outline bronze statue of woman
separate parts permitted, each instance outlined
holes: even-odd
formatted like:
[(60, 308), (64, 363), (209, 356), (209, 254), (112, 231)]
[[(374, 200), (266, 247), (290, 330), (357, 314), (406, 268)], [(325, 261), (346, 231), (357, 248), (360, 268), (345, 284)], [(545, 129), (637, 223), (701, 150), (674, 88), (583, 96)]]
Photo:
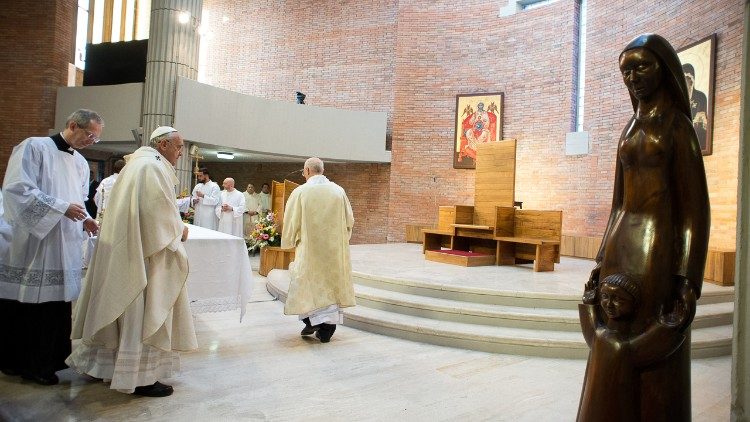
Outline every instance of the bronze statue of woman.
[[(619, 64), (622, 76), (631, 98), (634, 113), (623, 130), (618, 143), (612, 208), (599, 253), (586, 290), (598, 289), (600, 281), (613, 274), (624, 274), (638, 284), (641, 300), (627, 327), (633, 335), (644, 333), (665, 314), (687, 314), (681, 327), (686, 339), (678, 349), (637, 370), (633, 382), (619, 386), (638, 399), (634, 403), (636, 420), (673, 421), (690, 421), (690, 324), (695, 314), (696, 302), (701, 292), (710, 225), (710, 213), (705, 172), (701, 152), (693, 126), (686, 85), (679, 58), (670, 44), (658, 34), (644, 34), (631, 41), (620, 55)], [(582, 396), (578, 420), (584, 420), (590, 406), (607, 408), (608, 402), (600, 400), (586, 400)], [(601, 370), (597, 364), (603, 357), (590, 354), (586, 374)]]

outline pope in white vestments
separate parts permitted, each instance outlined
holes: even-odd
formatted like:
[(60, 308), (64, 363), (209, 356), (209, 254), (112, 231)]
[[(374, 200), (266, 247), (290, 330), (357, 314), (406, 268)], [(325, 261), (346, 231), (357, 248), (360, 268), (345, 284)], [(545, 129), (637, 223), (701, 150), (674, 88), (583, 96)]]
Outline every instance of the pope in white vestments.
[(242, 238), (243, 236), (243, 216), (245, 209), (245, 198), (243, 194), (234, 188), (234, 179), (230, 178), (226, 178), (221, 185), (226, 189), (220, 193), (220, 202), (215, 209), (216, 216), (219, 218), (218, 231)]
[(202, 227), (213, 230), (217, 230), (218, 220), (215, 214), (215, 207), (220, 204), (220, 189), (217, 183), (210, 180), (210, 175), (207, 168), (202, 168), (197, 176), (199, 182), (194, 188), (192, 192), (192, 199), (194, 210), (194, 220), (193, 224)]
[(291, 280), (284, 313), (288, 315), (297, 315), (306, 325), (301, 334), (306, 335), (314, 334), (324, 343), (329, 342), (338, 324), (342, 323), (343, 315), (340, 309), (356, 305), (352, 279), (349, 244), (354, 220), (351, 206), (343, 188), (327, 179), (323, 174), (323, 162), (317, 158), (310, 158), (305, 163), (303, 173), (307, 182), (293, 190), (285, 206), (281, 248), (295, 248), (295, 260), (289, 266)]
[(175, 186), (179, 183), (173, 166), (181, 154), (184, 144), (181, 135), (172, 127), (159, 127), (151, 135), (151, 147), (142, 147), (126, 158), (127, 162), (111, 194), (107, 211), (107, 222), (103, 227), (76, 309), (73, 325), (72, 338), (81, 340), (66, 362), (77, 371), (111, 382), (110, 389), (152, 397), (163, 397), (173, 393), (172, 387), (161, 383), (160, 379), (169, 378), (179, 371), (179, 352), (198, 348), (186, 288), (188, 261), (183, 243), (187, 238), (187, 228), (180, 219), (175, 201)]
[(81, 109), (75, 112), (68, 118), (65, 130), (50, 137), (34, 137), (26, 139), (14, 148), (7, 167), (3, 186), (4, 218), (11, 227), (12, 235), (0, 258), (0, 352), (0, 370), (7, 375), (18, 375), (42, 385), (53, 385), (59, 382), (55, 372), (66, 368), (64, 360), (71, 350), (70, 335), (71, 302), (78, 298), (81, 285), (82, 261), (82, 246), (87, 232), (94, 234), (99, 228), (84, 207), (89, 185), (89, 167), (85, 159), (76, 149), (84, 148), (98, 141), (103, 125), (101, 117), (93, 111)]

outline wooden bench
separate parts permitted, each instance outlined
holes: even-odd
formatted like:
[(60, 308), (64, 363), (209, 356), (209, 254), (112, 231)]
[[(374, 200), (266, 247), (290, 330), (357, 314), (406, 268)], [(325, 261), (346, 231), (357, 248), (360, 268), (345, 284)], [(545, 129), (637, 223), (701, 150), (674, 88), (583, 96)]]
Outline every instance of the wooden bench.
[(494, 226), (466, 223), (473, 207), (467, 206), (440, 207), (438, 228), (422, 230), (424, 236), (423, 251), (427, 260), (466, 266), (489, 265), (510, 265), (533, 262), (535, 271), (554, 271), (554, 263), (560, 263), (560, 250), (562, 223), (562, 211), (519, 210), (512, 207), (495, 207)]
[(513, 265), (519, 263), (534, 262), (534, 271), (554, 271), (554, 263), (560, 263), (560, 250), (562, 223), (562, 211), (518, 210), (512, 207), (496, 207), (497, 217), (494, 238), (497, 242), (496, 255), (496, 265)]

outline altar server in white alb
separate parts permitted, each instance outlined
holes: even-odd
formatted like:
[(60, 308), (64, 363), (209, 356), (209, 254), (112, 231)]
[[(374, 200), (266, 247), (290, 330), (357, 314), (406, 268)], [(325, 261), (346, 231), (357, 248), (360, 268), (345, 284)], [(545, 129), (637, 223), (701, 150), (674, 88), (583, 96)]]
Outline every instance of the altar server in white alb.
[(245, 239), (250, 239), (252, 231), (254, 230), (259, 218), (259, 214), (261, 210), (260, 204), (257, 193), (255, 192), (254, 185), (248, 183), (246, 190), (243, 194), (245, 201), (245, 211), (243, 219), (243, 226), (244, 224), (243, 233)]
[(352, 279), (349, 244), (354, 220), (351, 206), (343, 188), (327, 179), (323, 174), (324, 166), (320, 159), (313, 157), (305, 162), (303, 174), (307, 182), (292, 191), (285, 208), (282, 233), (282, 248), (296, 247), (295, 260), (290, 266), (291, 281), (284, 312), (288, 315), (298, 315), (305, 324), (302, 335), (314, 334), (324, 343), (329, 342), (338, 324), (344, 319), (340, 308), (356, 306)]
[(120, 172), (125, 165), (125, 161), (121, 159), (115, 162), (113, 166), (113, 174), (102, 180), (96, 189), (96, 192), (94, 196), (94, 200), (99, 214), (103, 215), (107, 204), (107, 199), (118, 177)]
[(206, 228), (213, 230), (217, 230), (218, 219), (215, 213), (216, 206), (220, 204), (220, 189), (217, 183), (213, 182), (210, 178), (210, 174), (207, 168), (202, 168), (197, 176), (199, 182), (194, 188), (192, 192), (192, 201), (194, 209), (194, 225)]
[(81, 283), (82, 259), (82, 245), (87, 232), (94, 235), (98, 229), (95, 220), (89, 216), (84, 206), (89, 186), (89, 165), (76, 149), (82, 149), (98, 141), (103, 129), (103, 119), (95, 112), (83, 109), (73, 113), (68, 119), (64, 131), (49, 137), (34, 137), (26, 139), (14, 148), (8, 163), (3, 186), (4, 217), (12, 228), (12, 239), (0, 257), (0, 370), (7, 375), (14, 376), (18, 375), (42, 385), (51, 385), (59, 383), (55, 372), (66, 368), (64, 359), (70, 353), (71, 301), (78, 299)]
[(233, 178), (226, 178), (221, 185), (225, 188), (221, 193), (220, 198), (220, 202), (215, 209), (216, 216), (219, 218), (218, 231), (242, 238), (243, 236), (243, 215), (245, 211), (245, 198), (243, 194), (235, 188), (235, 182)]
[(172, 395), (173, 388), (158, 381), (173, 376), (179, 369), (179, 352), (198, 348), (186, 288), (188, 261), (183, 243), (189, 232), (180, 219), (175, 201), (175, 186), (179, 183), (173, 167), (184, 149), (183, 138), (174, 128), (163, 126), (151, 133), (151, 147), (143, 146), (126, 158), (127, 162), (112, 191), (107, 209), (107, 216), (78, 301), (73, 324), (72, 337), (81, 341), (66, 361), (74, 370), (110, 382), (110, 388), (121, 392), (153, 397)]

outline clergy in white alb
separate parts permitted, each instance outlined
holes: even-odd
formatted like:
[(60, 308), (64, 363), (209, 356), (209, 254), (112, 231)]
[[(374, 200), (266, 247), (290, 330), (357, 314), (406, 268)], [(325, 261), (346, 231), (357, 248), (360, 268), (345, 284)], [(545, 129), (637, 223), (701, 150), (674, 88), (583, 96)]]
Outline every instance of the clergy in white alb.
[(4, 216), (3, 199), (2, 192), (0, 192), (0, 257), (5, 256), (8, 252), (12, 238), (12, 229), (10, 225), (6, 222)]
[(180, 219), (175, 202), (175, 186), (179, 183), (173, 166), (181, 155), (184, 144), (181, 135), (172, 127), (159, 127), (151, 134), (151, 147), (142, 147), (126, 158), (127, 162), (111, 194), (107, 212), (107, 223), (103, 225), (96, 249), (87, 272), (83, 290), (77, 304), (73, 324), (72, 338), (81, 340), (66, 362), (77, 371), (110, 382), (110, 388), (123, 392), (161, 398), (172, 393), (172, 387), (158, 382), (179, 372), (179, 351), (194, 350), (197, 344), (186, 288), (188, 261), (183, 243), (187, 238), (187, 228)]
[(261, 210), (262, 212), (266, 212), (270, 211), (272, 206), (271, 202), (271, 198), (270, 191), (268, 183), (263, 183), (261, 190), (257, 195), (258, 200), (260, 204)]
[(197, 176), (199, 182), (194, 188), (191, 196), (194, 209), (194, 220), (193, 224), (199, 226), (213, 230), (217, 230), (218, 220), (215, 213), (215, 207), (220, 204), (220, 189), (217, 183), (210, 180), (210, 174), (207, 168), (202, 168)]
[(220, 204), (216, 206), (215, 213), (219, 220), (217, 231), (243, 238), (243, 216), (245, 209), (245, 198), (243, 194), (234, 187), (235, 183), (233, 178), (226, 178), (221, 185), (225, 188), (220, 195)]
[(247, 188), (243, 195), (245, 199), (245, 210), (243, 220), (243, 233), (245, 239), (250, 239), (252, 231), (253, 231), (258, 221), (261, 210), (260, 203), (257, 195), (252, 184), (248, 184)]
[(66, 368), (64, 361), (70, 350), (70, 332), (71, 302), (78, 298), (81, 282), (82, 260), (82, 246), (87, 232), (95, 234), (99, 227), (84, 207), (89, 185), (89, 167), (85, 159), (76, 149), (82, 149), (98, 141), (104, 122), (96, 112), (82, 109), (75, 112), (69, 117), (64, 130), (50, 137), (34, 137), (26, 139), (14, 148), (7, 167), (3, 185), (4, 217), (11, 227), (13, 235), (9, 245), (0, 258), (0, 370), (7, 375), (20, 375), (39, 384), (50, 385), (59, 382), (55, 372)]
[(295, 260), (289, 267), (291, 279), (288, 296), (284, 311), (286, 315), (298, 315), (305, 324), (302, 335), (315, 334), (323, 342), (328, 342), (343, 318), (341, 308), (356, 306), (353, 286), (349, 245), (354, 220), (351, 206), (343, 188), (327, 179), (323, 174), (323, 161), (314, 157), (306, 160), (303, 172), (307, 182), (292, 191), (284, 211), (281, 248), (295, 248)]
[(94, 200), (98, 210), (98, 214), (102, 216), (106, 208), (107, 200), (112, 189), (119, 175), (119, 173), (125, 165), (125, 160), (117, 160), (113, 166), (113, 174), (102, 180), (96, 189), (96, 192), (94, 196)]

